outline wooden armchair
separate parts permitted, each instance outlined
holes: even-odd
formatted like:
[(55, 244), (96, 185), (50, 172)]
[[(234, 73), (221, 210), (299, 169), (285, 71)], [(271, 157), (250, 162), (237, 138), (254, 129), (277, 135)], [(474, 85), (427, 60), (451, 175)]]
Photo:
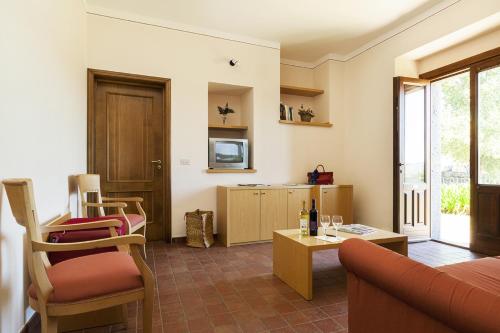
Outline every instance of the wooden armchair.
[[(82, 216), (87, 218), (88, 212), (88, 207), (93, 207), (97, 208), (98, 216), (105, 216), (104, 208), (116, 208), (118, 213), (119, 214), (108, 215), (108, 217), (114, 217), (119, 216), (124, 217), (128, 224), (128, 233), (134, 233), (142, 228), (143, 230), (143, 235), (146, 236), (146, 215), (141, 205), (143, 198), (137, 197), (104, 197), (101, 195), (100, 184), (100, 176), (97, 174), (81, 174), (76, 177), (81, 199), (82, 209)], [(127, 206), (126, 202), (131, 202), (135, 203), (138, 214), (125, 214), (124, 210)], [(95, 193), (97, 196), (97, 202), (93, 203), (87, 201), (87, 193)]]
[[(145, 238), (140, 235), (131, 235), (81, 242), (57, 244), (44, 242), (42, 238), (42, 232), (83, 228), (83, 225), (55, 225), (39, 226), (33, 193), (32, 183), (30, 179), (10, 179), (3, 182), (14, 217), (18, 223), (26, 228), (27, 242), (27, 251), (26, 255), (29, 272), (32, 283), (28, 291), (29, 303), (41, 316), (42, 333), (57, 333), (58, 317), (80, 314), (127, 304), (134, 301), (143, 300), (143, 332), (152, 333), (152, 314), (154, 291), (154, 281), (153, 274), (140, 255), (141, 248), (145, 243)], [(130, 255), (124, 251), (100, 253), (67, 260), (52, 266), (48, 261), (47, 253), (61, 251), (76, 251), (115, 246), (130, 246)], [(116, 227), (120, 221), (97, 221), (94, 226), (105, 227)]]

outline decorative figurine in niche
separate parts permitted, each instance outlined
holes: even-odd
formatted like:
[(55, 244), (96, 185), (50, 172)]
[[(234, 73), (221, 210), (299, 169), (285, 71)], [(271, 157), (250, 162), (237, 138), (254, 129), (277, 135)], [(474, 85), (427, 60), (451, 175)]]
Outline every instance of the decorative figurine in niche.
[(306, 110), (302, 104), (298, 112), (302, 122), (311, 122), (311, 119), (316, 116), (315, 115), (313, 111), (310, 107)]
[(222, 117), (223, 125), (227, 124), (226, 123), (227, 117), (227, 115), (231, 113), (235, 113), (235, 111), (228, 106), (228, 102), (226, 102), (226, 104), (224, 108), (220, 106), (218, 106), (218, 109), (219, 113)]
[(287, 120), (286, 110), (287, 108), (285, 104), (281, 103), (280, 104), (280, 120)]

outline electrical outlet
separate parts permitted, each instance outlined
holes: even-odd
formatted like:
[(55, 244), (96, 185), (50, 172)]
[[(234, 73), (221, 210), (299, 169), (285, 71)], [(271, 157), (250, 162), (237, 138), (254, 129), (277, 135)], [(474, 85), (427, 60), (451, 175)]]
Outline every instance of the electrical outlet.
[(191, 163), (190, 159), (182, 158), (184, 159), (180, 159), (180, 164), (183, 165), (191, 165)]

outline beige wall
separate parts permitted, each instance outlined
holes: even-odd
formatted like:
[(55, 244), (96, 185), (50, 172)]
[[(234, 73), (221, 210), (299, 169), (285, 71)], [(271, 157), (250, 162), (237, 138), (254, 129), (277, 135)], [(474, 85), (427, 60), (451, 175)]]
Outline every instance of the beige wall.
[(346, 161), (346, 179), (353, 183), (356, 195), (355, 204), (356, 218), (358, 222), (365, 223), (388, 230), (392, 229), (392, 132), (393, 128), (392, 117), (392, 79), (394, 75), (396, 58), (416, 48), (496, 13), (500, 10), (500, 3), (495, 0), (483, 0), (480, 7), (474, 0), (463, 0), (392, 38), (374, 47), (350, 60), (346, 63), (345, 99), (346, 117), (344, 142)]
[[(308, 68), (281, 64), (280, 69), (281, 84), (303, 87), (310, 87), (324, 90), (324, 94), (312, 98), (287, 95), (281, 95), (281, 99), (285, 102), (295, 106), (295, 112), (303, 101), (305, 108), (311, 106), (316, 114), (314, 121), (334, 123), (332, 128), (295, 128), (297, 144), (303, 147), (294, 155), (298, 160), (309, 159), (308, 154), (315, 153), (314, 162), (324, 164), (327, 169), (333, 171), (336, 184), (346, 183), (347, 177), (345, 173), (344, 148), (343, 138), (345, 130), (344, 101), (344, 70), (345, 64), (337, 61), (327, 61), (314, 68)], [(310, 135), (305, 137), (303, 133)]]
[(294, 86), (316, 88), (321, 88), (315, 86), (313, 70), (309, 68), (307, 68), (296, 66), (284, 64), (280, 64), (280, 80), (281, 84), (286, 85), (290, 85)]
[[(339, 146), (343, 128), (340, 124), (331, 129), (288, 126), (279, 124), (279, 110), (280, 58), (279, 50), (218, 39), (92, 15), (87, 15), (88, 34), (88, 45), (87, 54), (89, 67), (117, 71), (172, 78), (172, 230), (173, 236), (183, 236), (185, 232), (183, 214), (196, 208), (216, 210), (216, 184), (305, 182), (307, 172), (314, 168), (317, 163), (324, 163), (335, 171), (342, 165), (342, 157), (335, 149)], [(256, 174), (207, 174), (205, 170), (207, 166), (207, 82), (214, 82), (253, 87), (253, 137), (253, 166), (258, 170)], [(311, 70), (303, 71), (299, 67), (298, 72), (305, 72), (307, 77), (295, 81), (289, 80), (297, 85), (310, 85), (315, 75)], [(324, 67), (326, 74), (320, 80), (330, 81), (328, 73), (333, 65), (328, 63)], [(240, 60), (238, 67), (231, 67), (226, 63), (231, 57)], [(182, 158), (191, 159), (191, 165), (182, 167), (178, 161)], [(339, 174), (338, 181), (343, 182)]]
[[(0, 13), (2, 77), (0, 83), (0, 180), (12, 177), (33, 177), (38, 211), (42, 222), (72, 207), (74, 214), (76, 203), (75, 196), (69, 197), (68, 176), (86, 171), (86, 78), (84, 62), (85, 23), (83, 3), (77, 0), (11, 1), (2, 2)], [(26, 298), (24, 293), (27, 276), (23, 255), (23, 229), (15, 223), (4, 191), (0, 184), (0, 332), (18, 332), (25, 320)]]
[(417, 70), (419, 74), (427, 72), (446, 65), (475, 55), (495, 48), (500, 47), (500, 28), (499, 28), (454, 46), (430, 55), (416, 61)]

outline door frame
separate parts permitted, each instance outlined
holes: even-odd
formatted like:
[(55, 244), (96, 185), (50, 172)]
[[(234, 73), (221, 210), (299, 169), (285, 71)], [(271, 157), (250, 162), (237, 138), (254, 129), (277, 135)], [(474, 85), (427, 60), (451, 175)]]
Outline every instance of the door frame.
[[(426, 86), (428, 80), (424, 79), (405, 77), (399, 76), (393, 78), (393, 231), (397, 233), (402, 233), (400, 226), (400, 216), (401, 212), (400, 201), (401, 191), (400, 187), (401, 181), (400, 166), (400, 145), (401, 141), (400, 124), (400, 108), (399, 110), (400, 101), (404, 98), (403, 89), (404, 82), (413, 83), (416, 85)], [(425, 178), (428, 185), (428, 189), (426, 195), (426, 219), (429, 224), (429, 239), (432, 226), (430, 219), (430, 214), (429, 210), (430, 204), (428, 199), (430, 196), (430, 176), (429, 172), (430, 166), (430, 152), (427, 146), (430, 142), (430, 131), (429, 127), (430, 121), (430, 91), (425, 91), (425, 103), (427, 111), (425, 117), (425, 147)], [(418, 239), (419, 241), (425, 239)]]
[(87, 172), (92, 173), (96, 173), (95, 148), (95, 126), (95, 114), (94, 99), (97, 80), (108, 80), (134, 84), (138, 85), (153, 86), (162, 88), (164, 96), (163, 106), (164, 124), (164, 133), (163, 146), (164, 160), (169, 162), (164, 164), (163, 187), (164, 191), (164, 214), (163, 219), (164, 223), (163, 232), (165, 241), (171, 242), (172, 238), (171, 211), (171, 112), (171, 80), (165, 78), (118, 72), (88, 68), (87, 71)]

